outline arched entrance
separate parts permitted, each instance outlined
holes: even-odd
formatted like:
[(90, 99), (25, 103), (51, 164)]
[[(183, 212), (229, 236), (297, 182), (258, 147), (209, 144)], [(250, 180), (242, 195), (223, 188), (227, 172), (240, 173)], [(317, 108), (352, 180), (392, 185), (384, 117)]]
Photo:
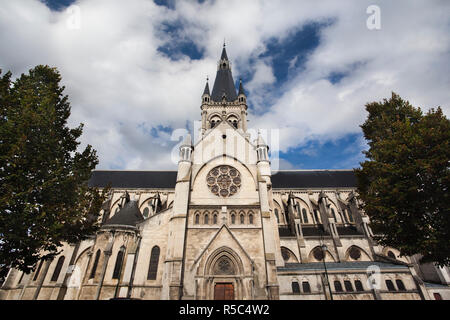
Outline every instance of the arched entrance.
[(242, 262), (236, 253), (229, 248), (222, 247), (221, 249), (215, 251), (208, 260), (206, 267), (206, 273), (208, 276), (207, 287), (206, 289), (207, 293), (206, 295), (207, 299), (222, 300), (235, 300), (242, 299), (243, 295), (243, 282), (242, 284), (243, 269)]
[[(225, 254), (223, 254), (216, 260), (213, 269), (213, 274), (220, 277), (227, 276), (232, 276), (236, 274), (236, 269), (234, 264), (230, 257)], [(234, 283), (232, 282), (222, 283), (224, 282), (215, 282), (214, 289), (214, 300), (235, 300), (234, 291)]]

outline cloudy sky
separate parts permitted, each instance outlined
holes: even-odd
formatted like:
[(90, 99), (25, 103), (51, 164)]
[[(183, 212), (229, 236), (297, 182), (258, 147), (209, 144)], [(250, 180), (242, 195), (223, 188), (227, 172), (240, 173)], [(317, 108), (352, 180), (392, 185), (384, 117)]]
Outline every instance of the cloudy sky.
[[(280, 130), (280, 154), (281, 169), (344, 169), (357, 167), (364, 158), (361, 152), (366, 146), (359, 127), (367, 115), (363, 106), (368, 102), (390, 97), (392, 90), (424, 110), (440, 105), (448, 117), (450, 112), (450, 1), (384, 1), (372, 0), (368, 1), (230, 0), (225, 1), (97, 0), (0, 0), (0, 69), (12, 71), (17, 76), (38, 64), (54, 65), (61, 72), (72, 107), (71, 127), (84, 122), (83, 144), (90, 143), (98, 151), (100, 162), (98, 169), (164, 170), (177, 168), (171, 161), (171, 150), (179, 141), (175, 129), (183, 128), (192, 131), (196, 120), (200, 119), (200, 99), (208, 75), (212, 86), (223, 43), (225, 38), (235, 81), (242, 78), (249, 100), (249, 127)], [(380, 29), (368, 29), (374, 12), (366, 9), (375, 4), (380, 10)]]

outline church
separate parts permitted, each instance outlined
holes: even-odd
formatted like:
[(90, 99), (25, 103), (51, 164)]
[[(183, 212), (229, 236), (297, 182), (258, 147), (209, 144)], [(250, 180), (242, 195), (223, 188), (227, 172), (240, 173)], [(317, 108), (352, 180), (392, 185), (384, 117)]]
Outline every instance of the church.
[[(430, 284), (424, 281), (421, 267), (413, 257), (401, 256), (395, 248), (381, 247), (374, 241), (369, 219), (362, 209), (356, 189), (356, 179), (352, 170), (282, 170), (272, 174), (268, 146), (262, 134), (252, 141), (247, 126), (247, 98), (242, 81), (236, 89), (225, 45), (217, 65), (217, 74), (211, 91), (208, 82), (201, 97), (201, 129), (195, 142), (188, 133), (180, 145), (177, 171), (132, 171), (98, 170), (93, 172), (89, 184), (100, 189), (110, 186), (111, 190), (100, 212), (101, 227), (97, 233), (77, 244), (65, 244), (61, 253), (51, 261), (41, 261), (34, 272), (27, 274), (12, 268), (0, 290), (0, 299), (31, 300), (107, 300), (116, 298), (163, 300), (364, 300), (406, 299), (410, 300), (450, 298), (448, 285)], [(442, 272), (446, 284), (450, 283), (447, 269), (435, 270)]]

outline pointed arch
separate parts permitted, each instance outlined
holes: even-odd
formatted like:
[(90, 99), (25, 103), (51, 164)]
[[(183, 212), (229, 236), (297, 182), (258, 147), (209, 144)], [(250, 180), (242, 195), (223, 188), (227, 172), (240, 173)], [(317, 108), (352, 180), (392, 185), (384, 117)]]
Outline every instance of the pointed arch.
[(292, 263), (297, 263), (299, 262), (294, 252), (287, 248), (288, 247), (281, 246), (281, 251), (282, 257), (285, 262)]
[(156, 280), (157, 276), (158, 266), (159, 262), (160, 250), (159, 246), (155, 245), (152, 249), (150, 258), (149, 267), (148, 271), (147, 280)]
[(64, 256), (60, 256), (58, 260), (56, 265), (52, 276), (50, 281), (52, 282), (56, 282), (58, 279), (62, 268), (65, 260), (65, 258)]
[(101, 251), (102, 250), (98, 249), (95, 255), (94, 261), (89, 278), (90, 279), (94, 278), (95, 276), (96, 271), (98, 267), (99, 259), (100, 259)]
[(302, 223), (305, 224), (312, 224), (314, 220), (312, 219), (311, 210), (310, 206), (307, 203), (307, 202), (302, 199), (298, 197), (295, 197), (294, 199), (295, 213), (296, 217), (301, 219)]
[[(192, 181), (192, 185), (195, 185), (197, 179), (201, 172), (203, 172), (205, 168), (206, 168), (217, 159), (222, 159), (225, 164), (226, 160), (226, 158), (234, 160), (238, 165), (227, 163), (226, 164), (235, 168), (239, 170), (238, 166), (242, 166), (242, 169), (244, 169), (247, 174), (252, 177), (254, 184), (255, 190), (259, 189), (258, 188), (258, 184), (257, 179), (244, 162), (243, 162), (237, 158), (226, 154), (221, 154), (210, 159), (201, 166), (195, 173), (193, 171)], [(242, 170), (241, 172), (241, 177), (243, 173), (243, 171)], [(213, 165), (212, 168), (214, 167)]]
[[(319, 246), (315, 246), (310, 252), (308, 256), (308, 261), (311, 262), (315, 261), (319, 262), (323, 261), (323, 251), (321, 247)], [(325, 255), (325, 262), (336, 262), (336, 260), (332, 253), (328, 250), (326, 250)]]
[(213, 268), (217, 267), (217, 263), (222, 259), (228, 259), (227, 261), (231, 264), (231, 268), (232, 268), (235, 275), (240, 274), (240, 275), (244, 274), (244, 270), (243, 263), (241, 259), (237, 253), (232, 249), (228, 247), (224, 246), (217, 249), (210, 255), (206, 261), (205, 265), (204, 274), (207, 275), (213, 275), (218, 271)]
[(372, 261), (369, 254), (363, 249), (360, 247), (356, 245), (350, 245), (346, 251), (345, 256), (345, 260), (348, 261)]

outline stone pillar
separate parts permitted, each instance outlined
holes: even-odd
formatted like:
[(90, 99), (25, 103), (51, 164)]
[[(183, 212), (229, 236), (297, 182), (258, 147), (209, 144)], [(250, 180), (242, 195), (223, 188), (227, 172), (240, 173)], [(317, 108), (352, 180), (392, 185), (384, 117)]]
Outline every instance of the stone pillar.
[(190, 188), (192, 158), (192, 142), (189, 133), (180, 147), (180, 160), (178, 164), (177, 182), (175, 188), (175, 198), (169, 223), (169, 233), (164, 271), (167, 277), (165, 284), (163, 282), (162, 299), (178, 300), (182, 298), (183, 264), (185, 241), (186, 226), (188, 211)]
[(37, 300), (38, 297), (44, 281), (48, 272), (49, 267), (53, 259), (48, 259), (50, 260), (46, 260), (44, 264), (44, 269), (39, 276), (39, 282), (37, 287), (35, 291), (33, 296), (33, 300)]
[(266, 283), (268, 298), (274, 300), (279, 299), (279, 289), (276, 268), (275, 250), (277, 250), (275, 238), (275, 231), (273, 228), (273, 221), (271, 221), (270, 207), (269, 202), (269, 188), (271, 188), (271, 177), (270, 164), (268, 156), (268, 148), (260, 134), (258, 134), (257, 151), (258, 162), (257, 163), (257, 174), (262, 226), (263, 230), (263, 236), (266, 267)]
[(97, 287), (97, 291), (96, 293), (95, 300), (99, 300), (104, 279), (108, 263), (110, 257), (112, 253), (112, 248), (114, 243), (115, 235), (114, 233), (112, 237), (112, 238), (104, 252), (104, 261), (101, 275), (99, 283)]

